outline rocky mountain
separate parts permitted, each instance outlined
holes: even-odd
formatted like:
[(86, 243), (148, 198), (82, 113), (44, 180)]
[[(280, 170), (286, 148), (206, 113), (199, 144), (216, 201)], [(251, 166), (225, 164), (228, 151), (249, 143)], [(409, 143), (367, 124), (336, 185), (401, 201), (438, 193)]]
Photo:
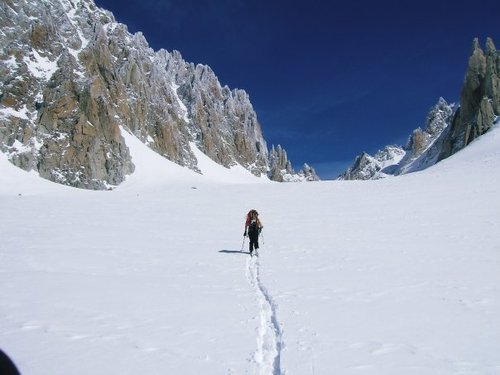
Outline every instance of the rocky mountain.
[(405, 154), (404, 149), (396, 145), (389, 146), (386, 146), (383, 150), (379, 150), (374, 156), (369, 155), (368, 153), (364, 152), (356, 157), (351, 167), (350, 167), (338, 177), (338, 179), (345, 180), (364, 180), (381, 178), (391, 174), (392, 169), (402, 159)]
[(441, 97), (438, 102), (430, 111), (427, 116), (425, 127), (415, 129), (410, 136), (405, 146), (388, 146), (374, 156), (363, 153), (355, 158), (353, 165), (337, 178), (343, 180), (362, 180), (383, 178), (392, 175), (399, 175), (422, 170), (453, 154), (469, 144), (474, 139), (488, 131), (498, 119), (500, 115), (500, 55), (496, 49), (492, 39), (488, 38), (486, 44), (487, 48), (486, 53), (482, 51), (477, 38), (473, 42), (473, 47), (466, 74), (460, 100), (460, 105), (449, 104)]
[[(193, 149), (198, 148), (216, 162), (227, 167), (239, 164), (258, 176), (264, 174), (279, 181), (298, 180), (307, 172), (295, 174), (290, 166), (293, 178), (285, 178), (281, 168), (291, 163), (287, 160), (276, 163), (275, 155), (270, 152), (248, 95), (245, 91), (222, 87), (211, 67), (185, 62), (178, 51), (152, 51), (142, 33), (130, 34), (125, 25), (116, 22), (112, 13), (97, 7), (92, 0), (4, 0), (0, 5), (0, 151), (7, 153), (12, 163), (26, 170), (36, 170), (43, 177), (56, 182), (88, 189), (101, 189), (120, 184), (127, 174), (133, 173), (134, 165), (121, 132), (129, 131), (158, 153), (178, 164), (199, 171)], [(309, 168), (307, 173), (316, 174)]]
[(286, 151), (279, 145), (276, 148), (273, 146), (270, 153), (270, 162), (271, 174), (270, 178), (275, 181), (284, 182), (318, 181), (319, 179), (314, 169), (307, 164), (304, 164), (302, 170), (297, 173), (294, 170), (291, 163), (288, 159)]
[(486, 45), (486, 53), (482, 50), (477, 37), (473, 43), (460, 99), (460, 105), (450, 127), (449, 134), (444, 143), (439, 159), (441, 160), (455, 153), (465, 147), (473, 140), (488, 131), (497, 120), (500, 115), (500, 54), (491, 38), (487, 38)]
[(441, 97), (437, 103), (429, 112), (427, 116), (425, 127), (415, 129), (410, 136), (405, 146), (390, 145), (379, 151), (373, 157), (364, 152), (356, 158), (352, 166), (347, 169), (339, 178), (343, 180), (362, 180), (383, 178), (392, 175), (399, 175), (424, 169), (436, 163), (443, 145), (445, 130), (449, 127), (454, 111), (454, 105), (450, 105)]

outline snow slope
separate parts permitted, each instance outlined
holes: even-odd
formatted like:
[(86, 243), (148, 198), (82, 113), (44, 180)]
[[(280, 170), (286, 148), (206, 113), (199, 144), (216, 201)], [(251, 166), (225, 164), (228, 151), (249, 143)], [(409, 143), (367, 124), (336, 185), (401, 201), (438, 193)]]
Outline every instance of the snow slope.
[[(109, 192), (85, 191), (56, 185), (13, 167), (0, 156), (0, 235), (0, 347), (14, 359), (23, 374), (416, 374), (500, 374), (500, 189), (500, 127), (496, 127), (461, 152), (427, 170), (395, 178), (373, 181), (338, 181), (303, 184), (260, 183), (255, 177), (238, 175), (237, 183), (231, 183), (231, 171), (216, 169), (208, 160), (202, 177), (133, 146), (133, 137), (126, 138), (138, 170), (121, 187)], [(251, 208), (258, 208), (264, 227), (259, 258), (252, 258), (241, 250), (244, 214)]]

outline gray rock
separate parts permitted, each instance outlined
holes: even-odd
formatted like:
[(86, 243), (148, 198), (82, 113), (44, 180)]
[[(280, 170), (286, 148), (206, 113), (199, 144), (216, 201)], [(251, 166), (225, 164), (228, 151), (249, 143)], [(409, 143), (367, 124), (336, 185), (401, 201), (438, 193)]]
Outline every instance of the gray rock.
[(373, 157), (365, 153), (357, 157), (352, 165), (338, 179), (374, 179), (390, 175), (399, 175), (422, 170), (452, 155), (465, 147), (476, 138), (487, 132), (500, 117), (500, 56), (491, 38), (486, 40), (486, 53), (481, 49), (478, 39), (474, 39), (458, 108), (447, 103), (442, 97), (427, 116), (425, 129), (418, 128), (414, 130), (407, 143), (403, 148), (403, 158), (399, 153), (392, 163), (386, 161), (382, 166), (379, 154)]
[(486, 44), (487, 48), (486, 55), (481, 48), (477, 37), (473, 42), (471, 55), (469, 61), (460, 100), (460, 107), (451, 125), (448, 137), (444, 142), (442, 151), (439, 156), (439, 160), (446, 158), (460, 150), (466, 146), (476, 138), (488, 131), (494, 123), (496, 118), (500, 115), (500, 55), (496, 49), (492, 39), (488, 38)]
[(303, 167), (298, 173), (293, 169), (292, 164), (288, 158), (287, 153), (279, 144), (276, 148), (273, 144), (271, 149), (269, 158), (270, 162), (270, 170), (268, 174), (269, 178), (275, 181), (282, 182), (288, 182), (319, 181), (320, 179), (313, 168), (306, 164)]
[(111, 13), (97, 7), (92, 0), (67, 1), (49, 0), (42, 2), (19, 0), (0, 2), (0, 150), (7, 153), (11, 162), (24, 169), (35, 169), (43, 177), (53, 181), (82, 188), (102, 189), (119, 184), (135, 169), (120, 129), (127, 129), (156, 152), (173, 162), (200, 172), (191, 145), (193, 144), (218, 164), (229, 167), (239, 164), (257, 176), (268, 175), (279, 180), (284, 178), (272, 170), (270, 156), (257, 116), (245, 91), (221, 86), (215, 74), (208, 66), (187, 63), (178, 51), (152, 51), (142, 33), (130, 34), (125, 25), (117, 23)]
[(436, 163), (444, 141), (444, 137), (447, 133), (454, 111), (454, 105), (450, 105), (441, 97), (435, 106), (431, 108), (427, 116), (424, 128), (418, 128), (413, 131), (404, 147), (393, 145), (387, 146), (372, 156), (366, 153), (359, 155), (351, 166), (342, 174), (337, 178), (343, 180), (357, 180), (378, 179), (393, 175), (400, 175), (424, 169)]

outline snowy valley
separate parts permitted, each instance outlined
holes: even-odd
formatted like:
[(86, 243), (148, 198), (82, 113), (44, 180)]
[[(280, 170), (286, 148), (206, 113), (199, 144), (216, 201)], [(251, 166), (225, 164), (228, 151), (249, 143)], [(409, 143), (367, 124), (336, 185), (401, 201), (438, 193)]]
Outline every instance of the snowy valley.
[[(475, 39), (459, 107), (453, 106), (440, 99), (428, 115), (424, 128), (415, 129), (405, 147), (387, 147), (373, 156), (362, 153), (340, 181), (321, 181), (308, 164), (296, 173), (282, 146), (268, 147), (247, 92), (223, 86), (209, 66), (186, 62), (178, 51), (152, 50), (141, 32), (133, 34), (110, 13), (89, 0), (22, 1), (0, 4), (0, 228), (0, 348), (11, 357), (23, 375), (119, 374), (400, 375), (500, 375), (500, 103), (498, 67), (500, 57), (490, 37), (484, 52)], [(248, 238), (243, 238), (245, 214), (256, 208), (264, 225), (258, 257), (249, 257)], [(274, 181), (307, 181), (311, 183), (278, 183)]]
[[(500, 128), (498, 124), (464, 150), (424, 171), (375, 181), (335, 181), (304, 184), (281, 184), (258, 178), (243, 168), (226, 169), (197, 154), (201, 175), (166, 160), (122, 129), (137, 171), (113, 191), (88, 191), (55, 184), (13, 166), (0, 153), (0, 203), (3, 211), (0, 217), (0, 347), (13, 358), (22, 374), (348, 374), (391, 375), (500, 374), (500, 215)], [(242, 251), (244, 217), (249, 208), (257, 208), (264, 226), (259, 259), (249, 257), (246, 240)]]

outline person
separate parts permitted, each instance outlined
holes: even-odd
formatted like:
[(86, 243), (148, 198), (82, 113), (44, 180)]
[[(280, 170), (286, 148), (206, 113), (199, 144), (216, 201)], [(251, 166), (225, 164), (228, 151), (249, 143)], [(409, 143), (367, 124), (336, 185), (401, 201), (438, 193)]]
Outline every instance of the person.
[(259, 247), (258, 239), (259, 235), (262, 230), (263, 226), (258, 216), (258, 212), (254, 209), (253, 209), (248, 212), (246, 219), (245, 225), (244, 238), (248, 233), (249, 241), (249, 250), (251, 257), (253, 254), (254, 249), (257, 255)]

